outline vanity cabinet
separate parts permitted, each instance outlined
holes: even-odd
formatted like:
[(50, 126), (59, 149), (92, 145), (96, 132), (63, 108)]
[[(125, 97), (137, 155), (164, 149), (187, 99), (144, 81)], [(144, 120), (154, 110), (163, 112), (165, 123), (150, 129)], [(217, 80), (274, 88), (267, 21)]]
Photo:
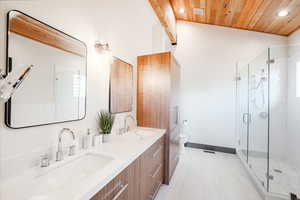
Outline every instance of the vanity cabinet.
[(109, 183), (95, 195), (90, 200), (153, 200), (155, 197), (163, 181), (163, 167), (164, 147), (163, 149), (164, 141), (164, 137), (162, 137), (149, 148), (138, 158), (125, 169)]
[(141, 159), (140, 157), (134, 161), (128, 168), (128, 176), (129, 188), (128, 192), (129, 192), (128, 196), (128, 200), (140, 200), (141, 192), (141, 174), (142, 170), (141, 165)]
[(164, 153), (165, 151), (164, 166), (164, 183), (168, 184), (173, 174), (178, 162), (179, 158), (180, 121), (179, 114), (180, 109), (179, 104), (180, 106), (180, 66), (170, 51), (165, 53), (153, 54), (149, 55), (139, 56), (137, 60), (138, 79), (137, 88), (137, 118), (138, 126), (156, 128), (166, 129), (167, 131), (165, 138)]
[(109, 183), (90, 200), (129, 200), (129, 184), (128, 177), (129, 173), (129, 168), (128, 168), (124, 170), (121, 173)]
[(163, 136), (162, 138), (150, 147), (141, 157), (141, 170), (142, 168), (141, 175), (141, 196), (140, 200), (150, 200), (154, 199), (163, 181), (163, 175), (164, 161), (163, 163), (164, 155), (164, 143)]

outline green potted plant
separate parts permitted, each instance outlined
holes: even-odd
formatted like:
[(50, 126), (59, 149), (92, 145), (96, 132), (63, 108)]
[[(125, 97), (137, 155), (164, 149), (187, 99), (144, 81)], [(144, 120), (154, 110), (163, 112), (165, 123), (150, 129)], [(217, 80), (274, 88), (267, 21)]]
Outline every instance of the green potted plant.
[(114, 117), (111, 113), (104, 111), (100, 111), (102, 112), (98, 113), (98, 121), (100, 134), (104, 135), (103, 136), (103, 142), (108, 142), (110, 137), (111, 132), (115, 119), (115, 115)]

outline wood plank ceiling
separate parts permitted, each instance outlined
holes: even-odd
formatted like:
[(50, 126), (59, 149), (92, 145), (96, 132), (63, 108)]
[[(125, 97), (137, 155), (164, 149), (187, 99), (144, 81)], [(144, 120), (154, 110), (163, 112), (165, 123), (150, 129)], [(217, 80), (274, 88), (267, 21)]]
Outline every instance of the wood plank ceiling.
[[(300, 26), (300, 0), (170, 0), (177, 20), (182, 20), (207, 24), (217, 25), (248, 30), (269, 33), (287, 36), (297, 30)], [(290, 13), (285, 17), (280, 17), (277, 15), (280, 10), (286, 10)], [(204, 13), (200, 15), (195, 14), (194, 8), (204, 9)], [(179, 12), (180, 8), (184, 8), (185, 12), (183, 14)]]

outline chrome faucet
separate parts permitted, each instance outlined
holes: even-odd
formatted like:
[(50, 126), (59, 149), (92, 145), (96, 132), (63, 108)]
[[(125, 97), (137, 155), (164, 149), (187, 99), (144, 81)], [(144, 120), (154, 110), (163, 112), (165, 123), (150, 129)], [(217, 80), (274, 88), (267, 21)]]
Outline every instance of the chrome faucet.
[[(74, 142), (75, 138), (75, 135), (73, 131), (71, 129), (67, 128), (63, 128), (60, 132), (58, 140), (58, 150), (56, 154), (56, 161), (60, 161), (63, 160), (63, 156), (62, 143), (62, 136), (65, 132), (69, 132), (72, 136)], [(75, 145), (71, 145), (69, 148), (69, 156), (71, 156), (75, 155), (75, 150), (76, 146)]]

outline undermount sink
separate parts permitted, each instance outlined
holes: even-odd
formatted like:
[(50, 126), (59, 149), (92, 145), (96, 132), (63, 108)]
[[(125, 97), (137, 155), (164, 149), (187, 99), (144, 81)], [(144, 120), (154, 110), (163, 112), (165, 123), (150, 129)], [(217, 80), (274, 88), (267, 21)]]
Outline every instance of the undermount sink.
[(147, 130), (148, 129), (139, 128), (135, 130), (134, 129), (134, 133), (142, 139), (145, 138), (153, 136), (153, 131)]
[(38, 182), (42, 183), (41, 187), (36, 189), (41, 192), (46, 189), (47, 191), (58, 188), (62, 189), (67, 186), (68, 187), (73, 186), (75, 190), (77, 184), (83, 181), (89, 176), (100, 170), (106, 166), (114, 160), (112, 157), (100, 154), (94, 153), (87, 153), (76, 157), (70, 160), (62, 161), (62, 163), (57, 162), (46, 171), (37, 177), (36, 178), (40, 180)]

